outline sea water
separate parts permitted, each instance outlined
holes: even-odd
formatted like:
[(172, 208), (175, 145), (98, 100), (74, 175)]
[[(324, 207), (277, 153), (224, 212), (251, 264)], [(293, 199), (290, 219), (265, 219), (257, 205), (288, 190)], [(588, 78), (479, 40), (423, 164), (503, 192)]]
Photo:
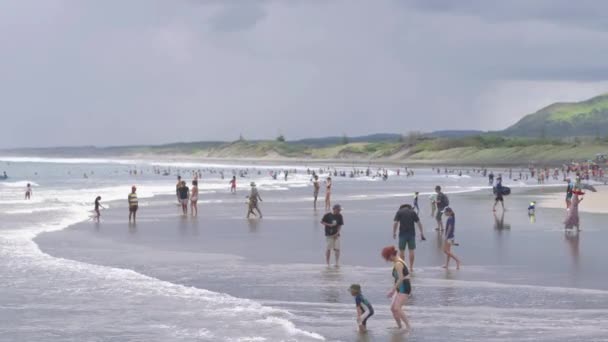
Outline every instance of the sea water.
[[(472, 173), (462, 176), (438, 174), (428, 169), (417, 169), (414, 177), (391, 175), (388, 181), (373, 177), (334, 178), (334, 198), (345, 207), (342, 268), (323, 266), (323, 242), (320, 213), (311, 211), (311, 182), (304, 169), (318, 166), (181, 163), (176, 162), (125, 160), (3, 158), (1, 171), (6, 170), (11, 178), (0, 183), (0, 271), (5, 285), (0, 290), (0, 341), (280, 341), (357, 340), (354, 306), (346, 288), (353, 282), (361, 283), (376, 309), (367, 338), (371, 340), (420, 341), (607, 340), (608, 300), (603, 249), (582, 237), (585, 249), (563, 236), (557, 213), (539, 210), (539, 224), (533, 225), (525, 215), (495, 216), (491, 213), (491, 194), (486, 179)], [(429, 242), (419, 248), (413, 296), (407, 308), (415, 329), (409, 336), (388, 331), (393, 323), (384, 294), (390, 286), (390, 268), (379, 259), (379, 248), (392, 242), (390, 229), (396, 205), (410, 201), (414, 191), (421, 191), (420, 202), (428, 216), (428, 197), (436, 184), (442, 184), (458, 214), (457, 236), (464, 244), (460, 251), (465, 266), (461, 272), (441, 270), (442, 257), (430, 218), (423, 220)], [(178, 171), (189, 181), (191, 169), (203, 169), (199, 219), (181, 218), (175, 204), (175, 175)], [(257, 182), (263, 199), (264, 220), (244, 220), (245, 196), (249, 181)], [(139, 223), (136, 229), (126, 227), (126, 198), (131, 185), (137, 185), (140, 199)], [(99, 226), (90, 221), (92, 203), (98, 194), (108, 208)], [(227, 193), (231, 170), (249, 168), (249, 177), (238, 178), (239, 194)], [(583, 217), (591, 236), (605, 237), (598, 224), (602, 217)], [(270, 178), (269, 170), (299, 169), (286, 180)], [(32, 183), (34, 191), (31, 201), (23, 201), (26, 183)], [(171, 178), (155, 174), (151, 168), (171, 169)], [(531, 188), (537, 185), (521, 182), (506, 183), (513, 187)], [(225, 180), (213, 171), (225, 170)], [(68, 231), (64, 229), (78, 222), (84, 222)]]

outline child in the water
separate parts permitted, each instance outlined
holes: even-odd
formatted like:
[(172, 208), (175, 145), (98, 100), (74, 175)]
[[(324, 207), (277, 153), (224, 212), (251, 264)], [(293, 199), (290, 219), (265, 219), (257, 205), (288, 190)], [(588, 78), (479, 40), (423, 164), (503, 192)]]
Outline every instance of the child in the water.
[(373, 307), (366, 298), (362, 295), (361, 290), (361, 286), (358, 284), (352, 284), (349, 289), (352, 296), (355, 297), (355, 301), (357, 310), (357, 321), (359, 328), (359, 333), (365, 333), (367, 330), (366, 325), (367, 321), (374, 313)]
[(531, 201), (528, 207), (528, 214), (530, 215), (534, 215), (535, 213), (535, 207), (536, 203), (535, 201)]

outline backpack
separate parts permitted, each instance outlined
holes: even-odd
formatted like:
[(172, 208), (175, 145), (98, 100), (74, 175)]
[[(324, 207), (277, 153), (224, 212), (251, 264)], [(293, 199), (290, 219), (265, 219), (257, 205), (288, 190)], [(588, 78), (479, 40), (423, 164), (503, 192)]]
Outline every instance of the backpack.
[(443, 193), (439, 193), (437, 197), (438, 207), (440, 208), (444, 208), (449, 206), (449, 200), (447, 196)]

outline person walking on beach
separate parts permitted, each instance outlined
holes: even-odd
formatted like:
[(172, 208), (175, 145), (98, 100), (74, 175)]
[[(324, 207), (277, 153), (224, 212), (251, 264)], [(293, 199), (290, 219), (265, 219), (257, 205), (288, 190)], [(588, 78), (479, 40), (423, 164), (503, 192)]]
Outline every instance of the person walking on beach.
[(198, 184), (198, 180), (193, 180), (192, 182), (192, 186), (190, 198), (191, 212), (192, 216), (197, 216), (198, 214), (198, 209), (197, 205), (199, 193)]
[(27, 183), (25, 194), (25, 198), (26, 200), (30, 200), (33, 193), (33, 191), (30, 183)]
[(436, 213), (437, 205), (436, 201), (437, 195), (436, 193), (432, 194), (431, 194), (429, 198), (430, 199), (431, 211), (431, 217), (434, 218)]
[(494, 213), (496, 211), (496, 207), (499, 202), (501, 203), (502, 209), (504, 212), (504, 199), (503, 194), (502, 177), (498, 176), (495, 188), (495, 201), (493, 209)]
[(183, 214), (183, 215), (187, 215), (188, 206), (189, 198), (189, 189), (187, 186), (185, 181), (182, 181), (179, 188), (178, 189), (179, 200), (182, 208)]
[(253, 211), (255, 210), (259, 214), (259, 218), (263, 218), (262, 213), (258, 206), (258, 201), (263, 201), (260, 195), (256, 186), (255, 182), (251, 182), (250, 187), (251, 185), (251, 191), (249, 196), (248, 197), (249, 202), (248, 203), (248, 208), (247, 219), (249, 219), (251, 214), (255, 215), (256, 217), (256, 213)]
[(572, 229), (576, 226), (577, 231), (580, 230), (579, 206), (581, 201), (582, 203), (584, 192), (578, 189), (574, 189), (573, 194), (572, 201), (568, 210), (567, 216), (565, 222), (565, 229)]
[(180, 195), (179, 190), (182, 184), (182, 179), (180, 175), (177, 176), (176, 191), (176, 196), (178, 204), (181, 204)]
[(567, 183), (566, 197), (565, 202), (566, 200), (566, 209), (569, 209), (572, 201), (574, 187), (574, 183), (572, 182), (570, 177), (569, 177), (567, 178), (566, 179)]
[(456, 263), (456, 269), (460, 269), (460, 260), (456, 255), (451, 252), (451, 245), (457, 245), (455, 241), (455, 216), (454, 212), (450, 207), (446, 207), (444, 210), (445, 215), (449, 217), (446, 222), (446, 226), (444, 238), (443, 250), (446, 255), (446, 264), (441, 267), (448, 269), (449, 265), (450, 259), (454, 259)]
[(439, 185), (435, 187), (436, 196), (437, 194), (436, 201), (437, 210), (436, 217), (435, 217), (438, 225), (436, 229), (438, 231), (443, 231), (443, 224), (442, 220), (443, 210), (447, 207), (449, 206), (449, 200), (447, 196), (441, 190), (441, 185), (440, 187)]
[(332, 212), (326, 213), (322, 219), (321, 224), (325, 227), (326, 247), (326, 263), (329, 267), (330, 263), (331, 251), (334, 250), (335, 260), (335, 266), (339, 266), (340, 248), (340, 235), (341, 229), (344, 224), (343, 217), (341, 213), (342, 208), (339, 204), (335, 204), (333, 208)]
[(391, 312), (397, 324), (398, 329), (402, 330), (402, 321), (405, 325), (407, 330), (411, 329), (410, 323), (406, 314), (403, 310), (403, 306), (406, 304), (411, 292), (410, 273), (405, 261), (397, 256), (397, 249), (393, 246), (388, 246), (383, 249), (381, 253), (382, 256), (385, 261), (393, 263), (392, 275), (394, 279), (393, 285), (387, 296), (388, 298), (392, 298), (391, 307)]
[(100, 212), (100, 208), (104, 208), (105, 209), (100, 203), (100, 202), (102, 198), (101, 196), (97, 196), (94, 203), (94, 212), (97, 214), (94, 216), (94, 220), (97, 220), (95, 221), (100, 222), (100, 216), (101, 216)]
[(419, 192), (415, 192), (414, 196), (413, 207), (416, 212), (416, 214), (419, 214), (420, 212), (418, 200), (419, 200)]
[(318, 209), (317, 208), (317, 201), (320, 189), (320, 183), (317, 175), (315, 174), (313, 178), (313, 196), (314, 200), (313, 202), (314, 210)]
[(395, 214), (393, 226), (393, 239), (397, 239), (397, 229), (399, 229), (399, 250), (401, 259), (405, 259), (405, 249), (408, 248), (409, 252), (409, 266), (412, 271), (413, 269), (415, 259), (416, 239), (416, 234), (415, 225), (417, 225), (420, 231), (421, 240), (426, 240), (424, 234), (422, 225), (417, 214), (409, 204), (403, 204)]
[(233, 176), (230, 182), (229, 181), (230, 187), (230, 191), (232, 194), (236, 194), (236, 176)]
[(328, 177), (325, 183), (326, 190), (325, 199), (325, 211), (329, 211), (331, 207), (331, 195), (332, 181), (331, 177)]
[(355, 302), (357, 310), (357, 321), (360, 333), (364, 333), (367, 332), (366, 324), (368, 319), (373, 316), (374, 312), (373, 308), (369, 301), (362, 295), (361, 286), (358, 284), (352, 284), (349, 289), (352, 296), (355, 298)]
[(138, 200), (136, 192), (136, 186), (132, 186), (131, 192), (128, 197), (129, 209), (129, 223), (133, 222), (134, 224), (136, 221), (136, 215), (138, 208)]

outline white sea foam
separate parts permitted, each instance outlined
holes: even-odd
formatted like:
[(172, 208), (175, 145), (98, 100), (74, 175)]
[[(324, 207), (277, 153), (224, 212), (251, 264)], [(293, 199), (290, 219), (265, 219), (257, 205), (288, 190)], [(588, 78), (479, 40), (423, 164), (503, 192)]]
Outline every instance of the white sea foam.
[[(12, 229), (3, 229), (0, 238), (0, 257), (26, 268), (39, 267), (59, 278), (64, 274), (79, 274), (78, 278), (90, 278), (92, 284), (101, 281), (117, 284), (111, 287), (121, 292), (120, 296), (149, 296), (173, 298), (176, 300), (200, 301), (206, 315), (210, 315), (209, 321), (217, 320), (230, 321), (237, 315), (242, 316), (237, 323), (243, 327), (232, 332), (226, 336), (242, 335), (243, 340), (265, 338), (256, 335), (255, 322), (260, 321), (269, 326), (266, 334), (276, 335), (277, 328), (281, 328), (289, 338), (323, 340), (322, 335), (298, 329), (288, 318), (292, 316), (289, 312), (266, 306), (252, 300), (236, 298), (228, 295), (176, 284), (143, 275), (132, 270), (88, 264), (72, 260), (55, 258), (42, 252), (32, 240), (40, 233), (61, 230), (73, 224), (88, 219), (87, 209), (93, 198), (90, 194), (99, 194), (107, 201), (125, 199), (129, 185), (93, 188), (85, 190), (77, 189), (45, 189), (37, 192), (37, 199), (53, 205), (37, 208), (21, 207), (32, 204), (21, 201), (18, 207), (7, 211), (26, 214), (38, 211), (47, 211), (62, 210), (62, 218), (50, 223), (42, 223), (27, 227), (16, 227)], [(198, 339), (213, 340), (216, 333), (208, 329), (191, 330), (175, 328), (173, 334), (180, 337), (199, 335)], [(174, 187), (144, 185), (139, 193), (140, 198), (149, 198), (158, 194), (173, 193)], [(221, 336), (218, 340), (229, 340), (230, 337)], [(248, 333), (247, 328), (254, 337), (247, 337)], [(244, 329), (247, 324), (252, 324)]]
[(0, 187), (17, 188), (21, 188), (25, 189), (29, 183), (32, 187), (36, 187), (40, 185), (32, 181), (23, 180), (23, 181), (8, 182), (6, 181), (0, 182)]

